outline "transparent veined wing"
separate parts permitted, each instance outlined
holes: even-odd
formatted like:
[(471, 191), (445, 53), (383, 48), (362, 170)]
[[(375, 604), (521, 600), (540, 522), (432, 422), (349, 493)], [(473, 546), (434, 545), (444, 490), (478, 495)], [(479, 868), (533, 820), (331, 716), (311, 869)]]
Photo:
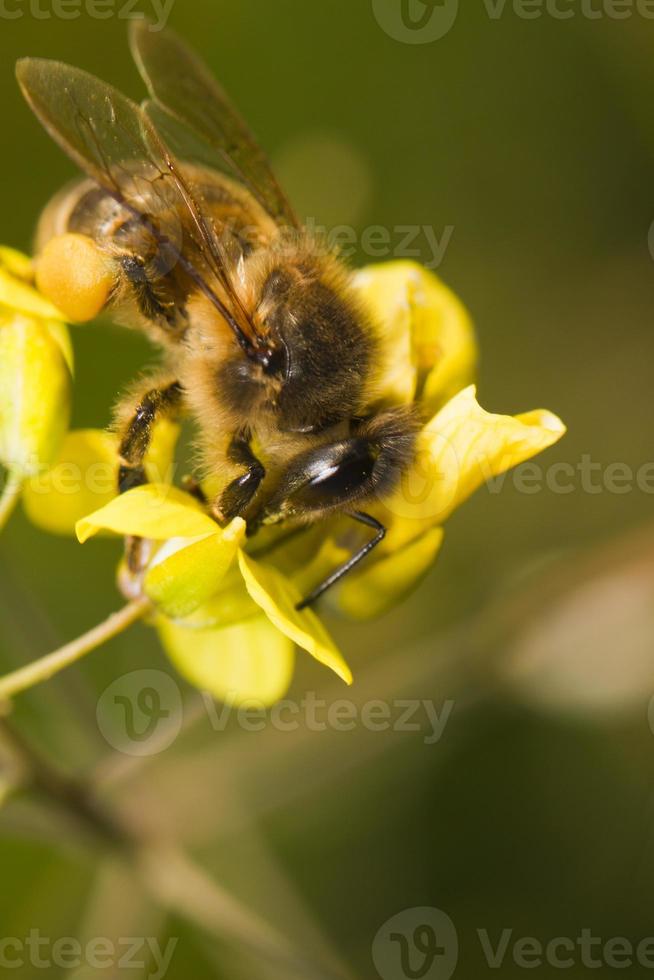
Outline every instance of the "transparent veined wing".
[(145, 20), (135, 20), (130, 23), (130, 43), (134, 60), (156, 105), (145, 108), (161, 132), (179, 134), (180, 123), (212, 151), (214, 164), (218, 169), (225, 170), (243, 184), (273, 219), (282, 226), (298, 227), (298, 222), (292, 208), (274, 175), (267, 157), (257, 142), (250, 129), (207, 67), (192, 49), (170, 30), (152, 31)]
[[(191, 186), (186, 181), (174, 156), (143, 109), (111, 86), (82, 70), (56, 61), (25, 57), (16, 66), (17, 79), (29, 104), (50, 135), (77, 164), (143, 223), (160, 247), (175, 258), (224, 316), (244, 350), (250, 354), (256, 346), (256, 333), (232, 288), (225, 246), (214, 233)], [(222, 284), (229, 303), (223, 302), (203, 272), (207, 268)]]

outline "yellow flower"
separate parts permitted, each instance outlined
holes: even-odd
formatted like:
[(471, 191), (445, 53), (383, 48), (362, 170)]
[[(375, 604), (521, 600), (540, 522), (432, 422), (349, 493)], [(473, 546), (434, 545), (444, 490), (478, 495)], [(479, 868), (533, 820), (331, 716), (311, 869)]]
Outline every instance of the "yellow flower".
[(100, 530), (110, 530), (122, 535), (136, 535), (161, 543), (143, 578), (143, 591), (157, 606), (155, 624), (175, 665), (190, 681), (220, 697), (236, 702), (254, 698), (267, 704), (281, 696), (289, 682), (295, 644), (303, 648), (323, 664), (331, 668), (347, 683), (351, 683), (351, 672), (315, 613), (309, 609), (298, 611), (295, 607), (303, 597), (292, 580), (272, 564), (257, 560), (245, 552), (245, 522), (239, 517), (221, 529), (189, 494), (165, 484), (149, 484), (132, 489), (77, 523), (77, 536), (83, 542)]
[(27, 257), (11, 249), (0, 247), (0, 462), (8, 471), (12, 480), (18, 483), (50, 466), (57, 455), (68, 426), (70, 411), (73, 363), (72, 350), (67, 328), (59, 311), (40, 295), (31, 284), (31, 263)]
[[(193, 497), (161, 480), (117, 497), (95, 497), (100, 505), (88, 514), (91, 499), (86, 492), (65, 503), (54, 489), (54, 476), (45, 475), (52, 493), (26, 496), (27, 510), (37, 523), (58, 531), (69, 530), (74, 516), (80, 541), (100, 532), (135, 535), (154, 541), (154, 554), (139, 585), (157, 609), (153, 619), (166, 651), (182, 674), (217, 697), (237, 703), (252, 698), (270, 704), (285, 692), (291, 677), (294, 647), (298, 645), (350, 683), (349, 669), (313, 610), (296, 610), (297, 602), (362, 545), (361, 529), (345, 516), (337, 516), (297, 533), (284, 528), (265, 528), (246, 541), (244, 522), (238, 518), (225, 528), (217, 527)], [(349, 575), (324, 596), (330, 609), (358, 619), (379, 615), (413, 589), (432, 564), (443, 542), (443, 522), (478, 486), (555, 443), (566, 430), (560, 420), (548, 411), (538, 410), (514, 417), (490, 414), (479, 406), (473, 384), (477, 353), (472, 324), (460, 301), (431, 273), (412, 262), (393, 262), (363, 269), (354, 276), (354, 284), (369, 309), (385, 354), (377, 396), (378, 403), (390, 405), (418, 403), (425, 419), (414, 462), (394, 492), (368, 509), (389, 529), (383, 542)], [(70, 433), (61, 458), (89, 460), (95, 451), (107, 448), (100, 433)], [(172, 455), (173, 436), (168, 438), (168, 458)]]

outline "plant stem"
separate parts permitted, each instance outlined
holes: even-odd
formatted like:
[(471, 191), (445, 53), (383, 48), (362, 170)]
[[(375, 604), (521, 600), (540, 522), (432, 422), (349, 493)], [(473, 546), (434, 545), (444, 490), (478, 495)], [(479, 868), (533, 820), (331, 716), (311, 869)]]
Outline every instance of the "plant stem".
[(8, 473), (5, 484), (0, 497), (0, 531), (6, 525), (18, 501), (22, 485), (22, 481), (16, 474)]
[(70, 815), (96, 839), (108, 844), (127, 847), (131, 845), (131, 841), (117, 816), (113, 811), (105, 809), (95, 794), (93, 786), (66, 774), (53, 766), (35, 751), (32, 745), (8, 719), (0, 717), (0, 734), (25, 772), (29, 786), (51, 800), (63, 811)]
[(321, 967), (291, 945), (286, 938), (210, 877), (208, 873), (171, 840), (159, 838), (146, 823), (135, 826), (129, 816), (97, 795), (97, 787), (94, 782), (70, 776), (55, 766), (34, 747), (9, 720), (0, 717), (0, 733), (25, 771), (32, 788), (54, 803), (60, 811), (72, 817), (78, 826), (86, 828), (97, 842), (110, 847), (127, 862), (129, 867), (138, 877), (155, 903), (164, 910), (170, 910), (212, 938), (259, 957), (281, 969), (279, 975), (291, 978), (310, 977), (316, 980), (347, 980), (345, 974)]
[(69, 643), (24, 667), (18, 669), (0, 679), (0, 702), (9, 698), (51, 677), (118, 634), (143, 617), (151, 607), (150, 601), (143, 597), (131, 601), (119, 611), (110, 615), (105, 621)]

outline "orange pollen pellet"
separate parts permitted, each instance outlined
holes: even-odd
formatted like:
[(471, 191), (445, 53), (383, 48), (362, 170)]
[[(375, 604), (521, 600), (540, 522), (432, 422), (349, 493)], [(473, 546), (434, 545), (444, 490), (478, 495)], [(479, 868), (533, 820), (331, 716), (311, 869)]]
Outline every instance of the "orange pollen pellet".
[(50, 240), (36, 260), (36, 282), (38, 290), (55, 305), (69, 321), (86, 322), (98, 315), (106, 303), (115, 277), (110, 263), (91, 238), (81, 234), (66, 233)]

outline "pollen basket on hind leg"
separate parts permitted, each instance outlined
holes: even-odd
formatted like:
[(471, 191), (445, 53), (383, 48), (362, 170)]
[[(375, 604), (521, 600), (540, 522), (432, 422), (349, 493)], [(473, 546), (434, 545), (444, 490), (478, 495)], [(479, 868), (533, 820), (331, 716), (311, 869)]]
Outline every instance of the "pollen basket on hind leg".
[(109, 259), (88, 236), (74, 233), (68, 233), (54, 237), (47, 243), (36, 261), (35, 271), (37, 288), (55, 304), (68, 320), (82, 322), (92, 319), (100, 313), (107, 301), (115, 279), (115, 272)]

